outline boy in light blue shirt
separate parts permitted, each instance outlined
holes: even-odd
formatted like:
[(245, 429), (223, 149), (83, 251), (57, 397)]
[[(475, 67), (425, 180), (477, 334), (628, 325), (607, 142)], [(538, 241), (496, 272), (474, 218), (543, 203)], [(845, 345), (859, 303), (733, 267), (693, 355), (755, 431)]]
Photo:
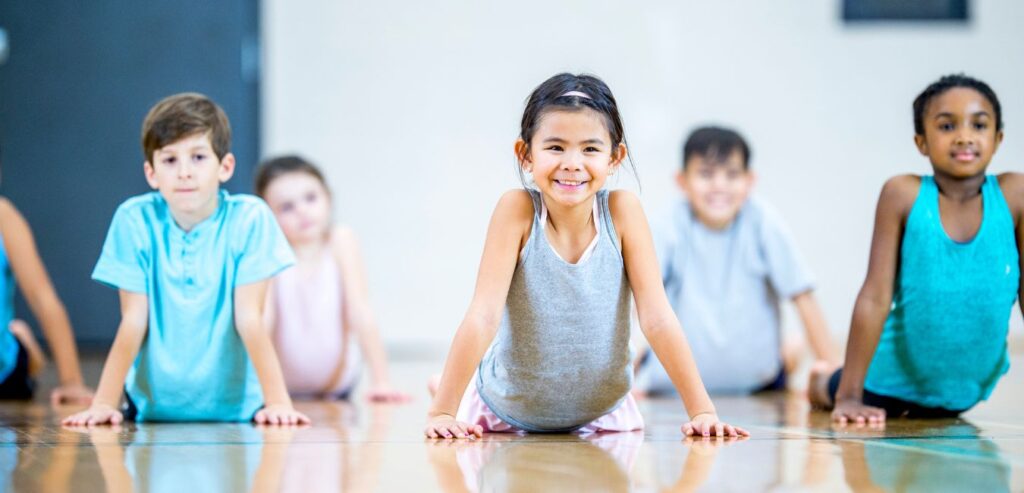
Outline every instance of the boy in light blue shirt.
[[(91, 408), (63, 420), (68, 425), (116, 424), (126, 418), (142, 421), (249, 421), (273, 424), (307, 423), (309, 418), (293, 409), (269, 335), (261, 320), (268, 278), (294, 263), (294, 256), (268, 207), (258, 197), (230, 194), (219, 187), (233, 175), (235, 161), (230, 151), (230, 124), (220, 107), (201, 94), (185, 93), (167, 97), (151, 109), (143, 124), (144, 172), (153, 192), (127, 199), (116, 211), (92, 279), (119, 289), (122, 318)], [(126, 400), (123, 413), (118, 408), (123, 384)]]
[[(784, 300), (793, 300), (817, 358), (837, 364), (838, 360), (821, 310), (813, 295), (813, 279), (785, 225), (769, 206), (749, 196), (755, 178), (749, 167), (750, 147), (734, 130), (706, 126), (693, 131), (684, 146), (683, 168), (676, 179), (685, 197), (672, 211), (669, 224), (656, 232), (656, 243), (665, 290), (690, 344), (702, 379), (710, 393), (743, 393), (785, 389), (786, 376), (800, 355), (798, 349), (784, 347), (780, 334), (779, 304)], [(674, 387), (656, 357), (649, 353), (639, 366), (637, 388), (652, 394), (673, 392)]]

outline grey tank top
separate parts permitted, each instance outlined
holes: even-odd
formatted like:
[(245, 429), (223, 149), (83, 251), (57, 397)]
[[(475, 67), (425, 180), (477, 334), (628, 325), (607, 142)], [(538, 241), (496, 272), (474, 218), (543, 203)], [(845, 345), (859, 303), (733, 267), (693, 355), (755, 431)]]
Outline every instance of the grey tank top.
[(512, 425), (530, 432), (570, 432), (614, 410), (629, 392), (633, 381), (630, 366), (630, 288), (625, 274), (621, 250), (608, 207), (608, 190), (597, 193), (599, 240), (590, 257), (576, 264), (567, 263), (556, 254), (548, 241), (541, 223), (541, 195), (530, 189), (535, 211), (532, 228), (511, 280), (504, 316), (494, 341), (479, 365), (476, 384), (481, 398), (499, 418)]

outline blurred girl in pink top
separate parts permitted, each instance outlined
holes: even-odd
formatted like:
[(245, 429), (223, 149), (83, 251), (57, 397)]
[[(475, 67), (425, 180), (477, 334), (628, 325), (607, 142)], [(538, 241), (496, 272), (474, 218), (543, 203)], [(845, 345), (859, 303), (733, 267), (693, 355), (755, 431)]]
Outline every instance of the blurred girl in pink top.
[(297, 396), (347, 399), (357, 382), (363, 358), (367, 361), (372, 384), (367, 397), (374, 401), (405, 401), (409, 396), (391, 388), (387, 373), (385, 355), (368, 299), (365, 271), (355, 236), (351, 228), (331, 224), (331, 196), (321, 171), (307, 161), (297, 156), (285, 156), (264, 161), (257, 170), (255, 192), (268, 203), (294, 251), (297, 261), (296, 265), (284, 271), (273, 280), (265, 310), (266, 325), (271, 328), (289, 392)]

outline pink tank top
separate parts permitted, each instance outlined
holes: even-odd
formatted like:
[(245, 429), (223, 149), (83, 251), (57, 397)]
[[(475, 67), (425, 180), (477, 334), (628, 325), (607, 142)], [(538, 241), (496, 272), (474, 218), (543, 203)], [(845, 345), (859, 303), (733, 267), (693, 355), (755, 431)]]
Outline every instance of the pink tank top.
[(286, 269), (274, 281), (274, 300), (277, 318), (273, 338), (289, 392), (295, 395), (322, 393), (329, 384), (344, 354), (344, 367), (341, 380), (327, 393), (340, 394), (348, 392), (357, 379), (360, 355), (357, 343), (343, 323), (342, 310), (342, 286), (338, 264), (328, 250), (312, 269), (301, 269), (297, 266)]

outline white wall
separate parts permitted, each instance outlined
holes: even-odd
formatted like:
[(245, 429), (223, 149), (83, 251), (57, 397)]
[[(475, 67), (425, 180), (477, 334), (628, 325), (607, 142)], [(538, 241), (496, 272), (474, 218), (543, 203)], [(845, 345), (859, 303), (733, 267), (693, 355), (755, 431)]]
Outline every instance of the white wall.
[(962, 71), (988, 81), (1002, 98), (1007, 136), (990, 169), (1024, 171), (1024, 135), (1017, 132), (1024, 117), (1024, 2), (975, 0), (969, 26), (943, 24), (850, 26), (841, 24), (839, 1), (673, 1), (615, 2), (530, 0), (504, 3), (461, 0), (443, 3), (399, 1), (264, 0), (263, 153), (300, 152), (323, 166), (335, 192), (337, 216), (360, 233), (384, 337), (395, 350), (444, 352), (470, 300), (489, 215), (501, 192), (518, 186), (511, 150), (525, 98), (539, 82), (559, 71), (595, 73), (607, 81), (619, 100), (631, 149), (643, 185), (642, 198), (651, 217), (677, 197), (670, 179), (679, 164), (681, 140), (690, 128), (709, 121), (738, 127), (752, 143), (760, 194), (784, 213), (819, 281), (818, 293), (836, 337), (844, 339), (853, 304), (865, 272), (875, 202), (882, 182), (896, 173), (929, 173), (928, 162), (913, 148), (910, 103), (919, 91), (942, 74)]

